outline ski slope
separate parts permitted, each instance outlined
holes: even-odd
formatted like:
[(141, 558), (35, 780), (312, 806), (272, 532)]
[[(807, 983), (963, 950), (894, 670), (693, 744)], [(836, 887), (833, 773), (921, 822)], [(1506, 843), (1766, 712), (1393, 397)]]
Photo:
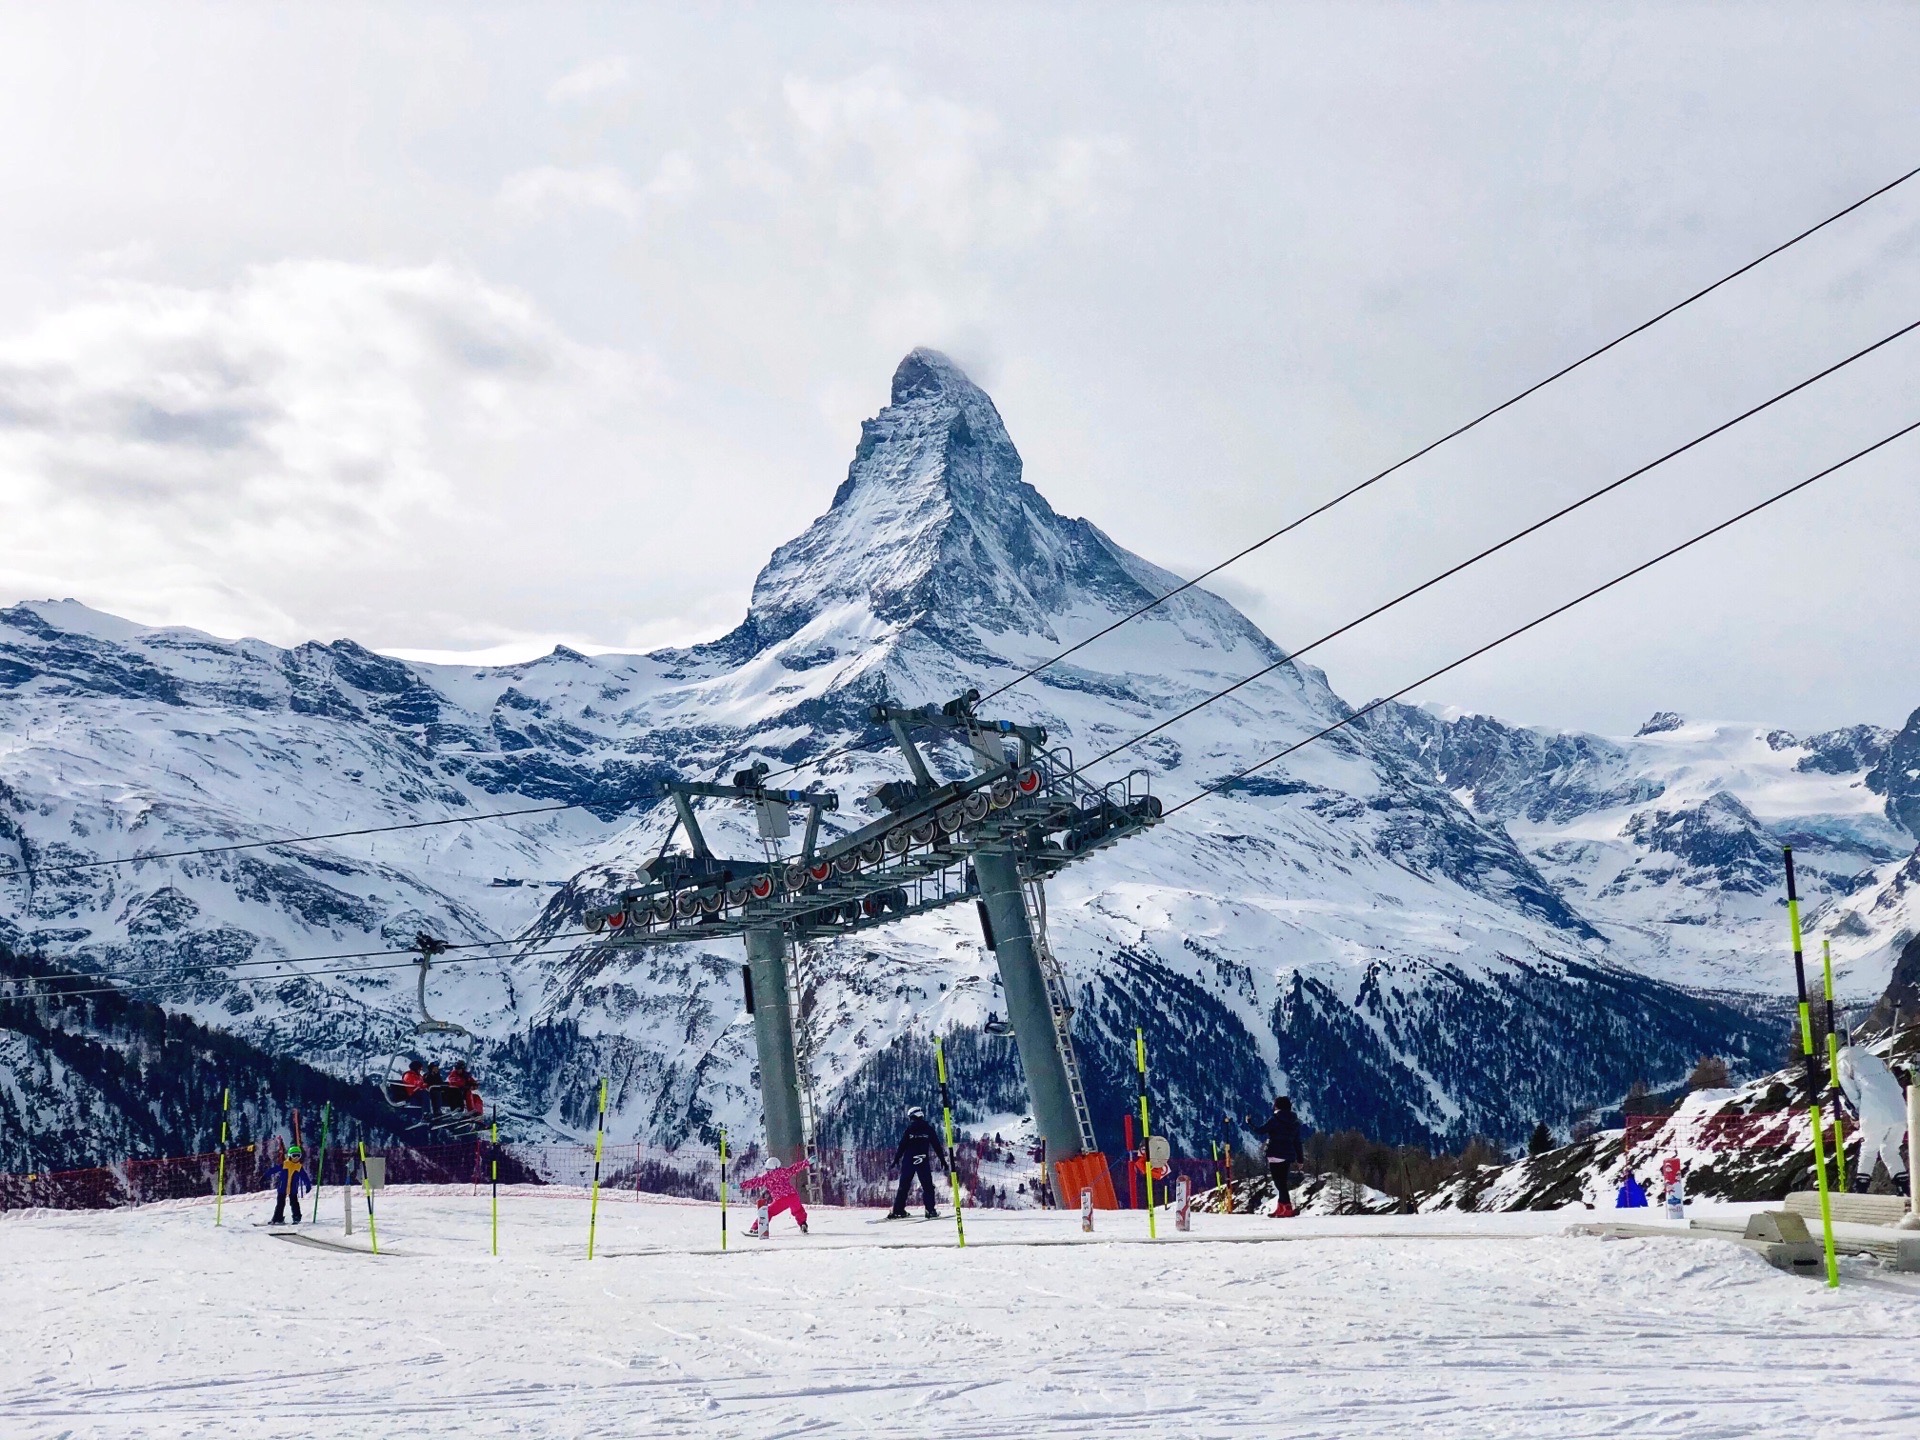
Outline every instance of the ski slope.
[(1196, 1215), (1194, 1235), (1146, 1243), (1140, 1212), (1103, 1214), (1091, 1239), (1059, 1213), (969, 1212), (967, 1251), (954, 1249), (952, 1221), (870, 1224), (874, 1213), (817, 1209), (809, 1237), (781, 1222), (768, 1243), (743, 1238), (750, 1211), (734, 1209), (731, 1251), (719, 1254), (717, 1206), (602, 1197), (596, 1261), (585, 1262), (588, 1202), (578, 1190), (511, 1191), (501, 1203), (501, 1257), (489, 1257), (487, 1195), (460, 1189), (389, 1190), (378, 1201), (383, 1257), (345, 1252), (337, 1187), (304, 1245), (272, 1237), (258, 1196), (230, 1205), (220, 1230), (206, 1201), (97, 1213), (18, 1212), (0, 1220), (0, 1433), (10, 1437), (237, 1436), (972, 1436), (1153, 1434), (1379, 1437), (1810, 1434), (1839, 1415), (1854, 1435), (1920, 1435), (1920, 1378), (1912, 1363), (1920, 1281), (1849, 1261), (1839, 1292), (1784, 1274), (1733, 1244), (1657, 1239), (1603, 1241), (1560, 1233), (1588, 1213), (1299, 1219)]

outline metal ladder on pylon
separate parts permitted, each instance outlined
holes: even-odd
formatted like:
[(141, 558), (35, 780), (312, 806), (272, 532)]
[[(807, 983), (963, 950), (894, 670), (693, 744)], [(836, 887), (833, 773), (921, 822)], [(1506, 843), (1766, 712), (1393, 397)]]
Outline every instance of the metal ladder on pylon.
[(1046, 990), (1057, 1052), (1062, 1063), (1079, 1131), (1082, 1153), (1096, 1153), (1097, 1147), (1091, 1116), (1070, 1035), (1070, 1023), (1073, 1010), (1063, 969), (1052, 951), (1048, 938), (1044, 882), (1035, 876), (1023, 880), (1022, 891), (1036, 954)]
[(798, 943), (788, 935), (787, 1001), (794, 1046), (801, 1115), (803, 1154), (807, 1163), (808, 1201), (821, 1204), (819, 1185), (815, 1103), (812, 1064), (812, 1046), (801, 1016), (802, 975), (801, 970), (801, 952)]

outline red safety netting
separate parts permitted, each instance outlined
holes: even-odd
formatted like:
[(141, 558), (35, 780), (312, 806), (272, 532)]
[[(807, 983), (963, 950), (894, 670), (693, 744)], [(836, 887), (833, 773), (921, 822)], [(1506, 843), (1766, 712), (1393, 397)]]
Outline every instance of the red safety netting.
[(1786, 1149), (1804, 1142), (1809, 1133), (1809, 1119), (1806, 1111), (1783, 1110), (1755, 1113), (1713, 1112), (1697, 1115), (1626, 1115), (1624, 1145), (1627, 1154), (1644, 1146), (1671, 1146), (1706, 1152), (1761, 1149)]

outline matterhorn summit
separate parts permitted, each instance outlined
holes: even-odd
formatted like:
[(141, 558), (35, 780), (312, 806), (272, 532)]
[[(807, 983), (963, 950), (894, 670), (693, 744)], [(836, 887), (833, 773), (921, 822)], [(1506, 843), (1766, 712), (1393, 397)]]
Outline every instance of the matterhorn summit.
[[(1023, 462), (991, 399), (948, 356), (922, 347), (905, 356), (893, 375), (890, 405), (864, 424), (853, 460), (828, 509), (803, 535), (776, 550), (754, 586), (748, 620), (723, 644), (733, 653), (782, 644), (823, 621), (872, 636), (917, 629), (984, 660), (1037, 658), (1178, 586), (1180, 579), (1121, 548), (1088, 520), (1062, 518), (1023, 476)], [(1152, 617), (1147, 626), (1193, 628), (1250, 662), (1280, 658), (1269, 640), (1228, 605), (1203, 592), (1189, 592)]]

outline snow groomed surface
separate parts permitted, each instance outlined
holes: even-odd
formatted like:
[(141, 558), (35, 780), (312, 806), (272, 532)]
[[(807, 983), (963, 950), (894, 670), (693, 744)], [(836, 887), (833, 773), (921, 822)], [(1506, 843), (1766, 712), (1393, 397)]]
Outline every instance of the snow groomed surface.
[(1091, 1238), (1063, 1213), (968, 1211), (968, 1249), (956, 1250), (950, 1223), (869, 1225), (873, 1211), (814, 1208), (810, 1236), (782, 1224), (767, 1243), (735, 1236), (721, 1255), (714, 1204), (602, 1199), (597, 1260), (585, 1262), (587, 1197), (547, 1186), (503, 1195), (500, 1258), (488, 1256), (488, 1197), (461, 1187), (396, 1187), (378, 1198), (382, 1257), (336, 1249), (366, 1245), (364, 1219), (342, 1237), (339, 1188), (330, 1186), (310, 1245), (283, 1242), (240, 1202), (217, 1231), (204, 1201), (101, 1213), (22, 1213), (0, 1224), (0, 1432), (10, 1436), (474, 1436), (793, 1435), (947, 1436), (1197, 1434), (1375, 1437), (1805, 1434), (1842, 1415), (1852, 1435), (1920, 1434), (1920, 1385), (1912, 1361), (1920, 1281), (1851, 1261), (1839, 1293), (1781, 1273), (1733, 1244), (1656, 1238), (1604, 1241), (1561, 1233), (1597, 1212), (1271, 1220), (1196, 1214), (1193, 1235), (1147, 1245), (1139, 1212), (1103, 1212)]

